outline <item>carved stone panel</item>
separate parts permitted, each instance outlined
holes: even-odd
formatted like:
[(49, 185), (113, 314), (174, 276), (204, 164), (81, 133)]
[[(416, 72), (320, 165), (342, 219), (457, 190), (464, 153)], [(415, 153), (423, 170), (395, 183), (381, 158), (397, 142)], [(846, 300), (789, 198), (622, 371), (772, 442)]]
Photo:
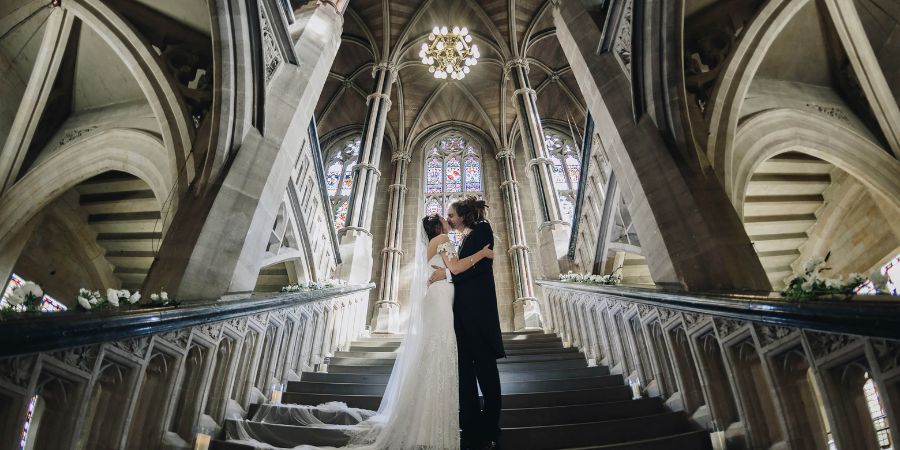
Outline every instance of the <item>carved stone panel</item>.
[(882, 373), (891, 371), (900, 367), (900, 342), (891, 340), (871, 339), (871, 343), (874, 354), (880, 370)]
[(761, 346), (766, 347), (798, 333), (798, 330), (790, 328), (777, 326), (754, 324), (754, 327)]
[(747, 323), (742, 321), (730, 319), (718, 319), (714, 319), (715, 325), (720, 337), (723, 339), (733, 334), (743, 327)]
[(49, 353), (50, 356), (71, 367), (79, 369), (88, 372), (92, 372), (98, 357), (99, 351), (99, 346), (93, 345), (91, 346), (77, 347)]
[(31, 355), (0, 359), (0, 380), (6, 381), (14, 385), (26, 388), (30, 380), (32, 372), (35, 366), (36, 356)]
[(858, 340), (856, 337), (844, 334), (824, 333), (808, 331), (804, 331), (812, 353), (816, 359), (820, 359), (832, 354), (840, 351), (851, 345), (855, 344)]
[(164, 340), (173, 344), (183, 349), (187, 348), (188, 343), (190, 339), (190, 329), (181, 329), (176, 331), (171, 332), (161, 333), (158, 336)]
[(613, 46), (613, 51), (626, 70), (626, 74), (630, 77), (632, 50), (632, 31), (633, 9), (633, 0), (628, 0), (625, 5), (623, 10)]
[(112, 345), (141, 359), (145, 357), (150, 344), (150, 337), (146, 336), (144, 337), (110, 342)]

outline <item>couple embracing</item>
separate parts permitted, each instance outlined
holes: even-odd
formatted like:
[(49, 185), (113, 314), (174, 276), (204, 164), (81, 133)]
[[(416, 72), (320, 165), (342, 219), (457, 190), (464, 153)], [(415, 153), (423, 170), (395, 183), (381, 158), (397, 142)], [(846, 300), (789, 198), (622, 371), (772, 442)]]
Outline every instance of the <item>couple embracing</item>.
[[(410, 290), (410, 311), (407, 331), (401, 346), (378, 412), (359, 426), (365, 430), (354, 434), (350, 442), (369, 448), (400, 450), (427, 449), (485, 449), (498, 448), (501, 395), (497, 359), (505, 356), (500, 329), (492, 264), (493, 256), (493, 231), (485, 216), (487, 205), (473, 196), (452, 203), (445, 218), (435, 215), (423, 217), (420, 234), (424, 235), (417, 244), (416, 271)], [(464, 236), (457, 253), (448, 236), (454, 229)], [(483, 397), (483, 406), (479, 398), (479, 387)]]

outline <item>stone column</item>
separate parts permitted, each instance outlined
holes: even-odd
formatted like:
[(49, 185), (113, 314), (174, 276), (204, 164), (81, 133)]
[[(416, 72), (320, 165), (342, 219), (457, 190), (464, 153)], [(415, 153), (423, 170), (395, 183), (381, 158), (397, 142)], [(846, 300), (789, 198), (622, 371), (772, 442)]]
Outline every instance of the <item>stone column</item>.
[(345, 227), (340, 230), (340, 248), (342, 263), (337, 271), (340, 278), (354, 283), (370, 282), (373, 262), (373, 248), (371, 226), (376, 186), (381, 175), (377, 167), (380, 161), (382, 144), (388, 112), (391, 106), (390, 94), (392, 85), (396, 77), (396, 65), (382, 63), (373, 68), (374, 92), (367, 97), (367, 110), (358, 162), (354, 168), (354, 184), (352, 188)]
[(514, 152), (508, 148), (499, 152), (496, 156), (501, 176), (501, 187), (505, 204), (507, 229), (509, 235), (510, 247), (508, 251), (512, 262), (516, 298), (513, 303), (514, 313), (514, 326), (516, 330), (533, 329), (542, 329), (543, 323), (539, 303), (534, 294), (533, 276), (525, 234), (518, 182), (516, 178), (514, 163)]
[(376, 333), (399, 333), (399, 314), (400, 306), (398, 301), (401, 270), (402, 252), (402, 237), (403, 221), (407, 189), (406, 182), (410, 157), (409, 153), (398, 153), (393, 154), (392, 160), (394, 167), (392, 182), (390, 189), (389, 209), (386, 216), (387, 228), (383, 253), (381, 273), (381, 285), (372, 323), (372, 331)]
[(531, 87), (528, 77), (528, 64), (523, 58), (515, 58), (506, 65), (507, 75), (513, 83), (514, 90), (512, 99), (515, 103), (523, 146), (530, 159), (528, 163), (531, 173), (542, 222), (539, 228), (539, 245), (543, 263), (542, 272), (545, 277), (557, 278), (560, 272), (559, 265), (567, 257), (570, 232), (570, 224), (563, 220), (557, 191), (552, 178), (553, 165), (548, 156), (544, 134), (536, 102), (536, 93)]

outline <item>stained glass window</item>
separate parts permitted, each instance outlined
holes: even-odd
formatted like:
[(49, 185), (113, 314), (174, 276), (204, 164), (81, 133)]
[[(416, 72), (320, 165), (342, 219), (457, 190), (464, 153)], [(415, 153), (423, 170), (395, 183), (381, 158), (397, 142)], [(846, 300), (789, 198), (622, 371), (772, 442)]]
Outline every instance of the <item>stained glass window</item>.
[(330, 147), (325, 165), (327, 169), (326, 174), (326, 186), (331, 203), (336, 228), (341, 229), (346, 223), (350, 195), (352, 191), (354, 176), (354, 168), (358, 161), (361, 143), (361, 137), (357, 135), (338, 141)]
[(873, 380), (870, 378), (868, 372), (864, 375), (867, 380), (864, 384), (863, 388), (867, 406), (870, 414), (879, 444), (879, 448), (886, 449), (891, 448), (891, 443), (889, 426), (887, 422), (883, 404), (880, 398), (880, 394)]
[(451, 157), (446, 160), (445, 167), (445, 173), (446, 179), (444, 192), (461, 192), (461, 174), (460, 163), (457, 157)]
[(549, 128), (544, 128), (545, 140), (549, 158), (553, 162), (552, 174), (553, 182), (558, 192), (561, 211), (564, 220), (572, 222), (574, 214), (574, 199), (576, 198), (581, 171), (580, 155), (569, 136)]
[(473, 156), (468, 156), (465, 160), (464, 168), (465, 178), (465, 192), (481, 192), (482, 188), (481, 183), (481, 167), (479, 159)]
[(19, 450), (24, 450), (27, 446), (27, 444), (29, 433), (32, 423), (34, 417), (34, 413), (38, 399), (38, 395), (34, 395), (29, 402), (26, 412), (25, 419), (23, 426), (20, 443)]
[(349, 205), (349, 201), (345, 200), (344, 202), (340, 204), (336, 212), (335, 217), (335, 225), (337, 229), (343, 228), (346, 222), (348, 209)]
[[(482, 173), (482, 162), (480, 152), (460, 134), (455, 132), (450, 132), (435, 140), (425, 159), (425, 213), (445, 215), (450, 204), (461, 197), (463, 192), (469, 195), (481, 196), (483, 192)], [(451, 232), (450, 239), (457, 246), (461, 237)]]
[(329, 196), (337, 195), (338, 185), (343, 167), (341, 163), (336, 160), (328, 169), (326, 176), (326, 186)]

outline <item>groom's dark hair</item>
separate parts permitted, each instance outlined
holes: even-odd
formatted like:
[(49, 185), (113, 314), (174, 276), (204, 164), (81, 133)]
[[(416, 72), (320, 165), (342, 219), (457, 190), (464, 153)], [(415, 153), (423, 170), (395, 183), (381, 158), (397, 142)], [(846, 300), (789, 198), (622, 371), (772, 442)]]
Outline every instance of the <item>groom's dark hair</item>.
[(435, 237), (443, 233), (443, 228), (441, 223), (440, 216), (436, 214), (431, 214), (426, 216), (422, 220), (422, 225), (425, 233), (429, 242)]
[(463, 199), (458, 200), (452, 204), (458, 216), (461, 217), (465, 226), (471, 228), (476, 224), (481, 222), (486, 221), (486, 210), (488, 206), (485, 201), (473, 196), (468, 196)]

